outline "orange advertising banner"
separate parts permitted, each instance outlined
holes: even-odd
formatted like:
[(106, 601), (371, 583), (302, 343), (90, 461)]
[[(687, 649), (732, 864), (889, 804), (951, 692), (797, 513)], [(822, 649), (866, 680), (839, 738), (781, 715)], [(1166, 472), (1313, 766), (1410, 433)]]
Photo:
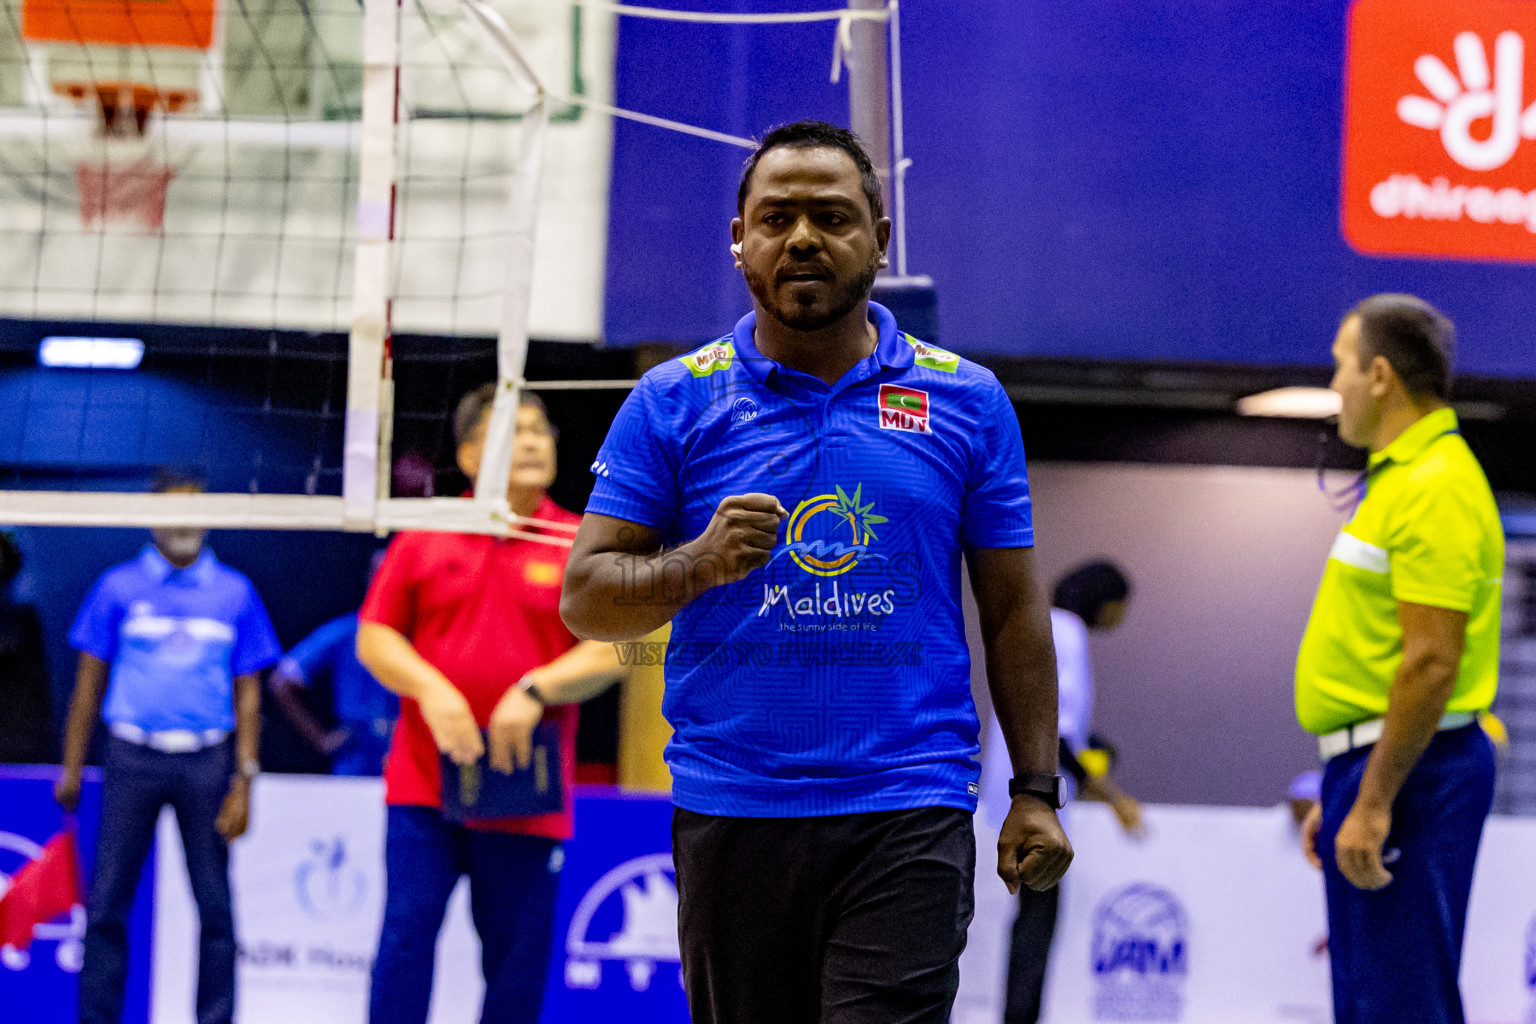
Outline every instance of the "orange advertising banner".
[(1536, 262), (1536, 4), (1525, 0), (1357, 0), (1349, 18), (1343, 155), (1342, 230), (1348, 241), (1361, 253)]

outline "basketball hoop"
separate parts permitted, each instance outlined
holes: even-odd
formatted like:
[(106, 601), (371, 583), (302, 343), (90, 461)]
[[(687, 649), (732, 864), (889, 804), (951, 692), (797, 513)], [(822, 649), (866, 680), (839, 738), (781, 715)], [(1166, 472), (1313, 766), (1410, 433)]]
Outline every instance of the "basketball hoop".
[[(126, 81), (64, 81), (53, 84), (54, 92), (70, 100), (77, 106), (85, 106), (89, 100), (94, 99), (102, 134), (143, 137), (151, 114), (157, 108), (166, 113), (177, 113), (190, 104), (195, 104), (199, 97), (195, 89), (161, 89), (145, 83)], [(131, 120), (125, 116), (131, 112)]]
[(101, 143), (96, 160), (81, 160), (75, 164), (82, 225), (90, 229), (118, 225), (150, 232), (163, 231), (167, 189), (175, 174), (174, 168), (154, 159), (144, 138), (153, 112), (174, 113), (197, 103), (198, 93), (192, 89), (162, 89), (144, 83), (127, 81), (55, 82), (54, 91), (77, 105), (94, 107)]

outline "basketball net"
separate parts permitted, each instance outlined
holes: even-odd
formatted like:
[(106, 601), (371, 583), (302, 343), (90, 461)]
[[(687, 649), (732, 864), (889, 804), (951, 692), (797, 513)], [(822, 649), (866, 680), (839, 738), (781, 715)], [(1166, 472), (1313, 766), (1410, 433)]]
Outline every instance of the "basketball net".
[(155, 156), (155, 147), (145, 134), (155, 113), (175, 112), (197, 100), (195, 90), (161, 90), (140, 82), (60, 82), (54, 90), (81, 106), (91, 106), (96, 113), (98, 145), (92, 158), (78, 160), (75, 167), (81, 222), (87, 228), (121, 227), (151, 233), (163, 232), (167, 190), (177, 171)]

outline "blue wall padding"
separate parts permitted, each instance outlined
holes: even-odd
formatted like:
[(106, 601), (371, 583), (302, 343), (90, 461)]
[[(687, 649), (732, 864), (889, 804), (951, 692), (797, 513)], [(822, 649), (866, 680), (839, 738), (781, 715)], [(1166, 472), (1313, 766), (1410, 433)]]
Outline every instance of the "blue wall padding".
[[(1361, 256), (1349, 247), (1338, 228), (1346, 0), (1081, 0), (930, 0), (903, 6), (911, 271), (935, 277), (944, 345), (967, 353), (1131, 359), (1217, 360), (1270, 365), (1326, 363), (1336, 321), (1358, 298), (1385, 290), (1413, 291), (1442, 306), (1459, 324), (1464, 372), (1536, 376), (1536, 269), (1521, 265)], [(612, 175), (606, 328), (609, 343), (706, 340), (724, 333), (748, 302), (724, 249), (740, 154), (732, 148), (620, 121)], [(832, 29), (701, 28), (625, 18), (619, 27), (618, 104), (740, 134), (757, 134), (775, 122), (809, 115), (847, 123), (846, 88), (826, 82)], [(805, 10), (824, 5), (808, 0), (775, 7)], [(718, 0), (693, 7), (744, 10)]]

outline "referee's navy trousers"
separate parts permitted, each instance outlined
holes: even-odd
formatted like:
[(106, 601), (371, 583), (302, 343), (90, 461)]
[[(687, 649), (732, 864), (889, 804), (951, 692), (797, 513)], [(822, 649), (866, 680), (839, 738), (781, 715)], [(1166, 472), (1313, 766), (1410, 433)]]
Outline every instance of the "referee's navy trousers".
[(1336, 1024), (1465, 1024), (1458, 982), (1466, 917), (1474, 865), (1484, 823), (1491, 808), (1494, 776), (1493, 751), (1480, 725), (1438, 733), (1409, 776), (1393, 806), (1393, 825), (1384, 849), (1393, 882), (1375, 893), (1355, 888), (1339, 873), (1333, 847), (1337, 831), (1354, 803), (1371, 747), (1355, 750), (1332, 759), (1325, 767), (1322, 788), (1322, 823), (1316, 846), (1324, 866)]

